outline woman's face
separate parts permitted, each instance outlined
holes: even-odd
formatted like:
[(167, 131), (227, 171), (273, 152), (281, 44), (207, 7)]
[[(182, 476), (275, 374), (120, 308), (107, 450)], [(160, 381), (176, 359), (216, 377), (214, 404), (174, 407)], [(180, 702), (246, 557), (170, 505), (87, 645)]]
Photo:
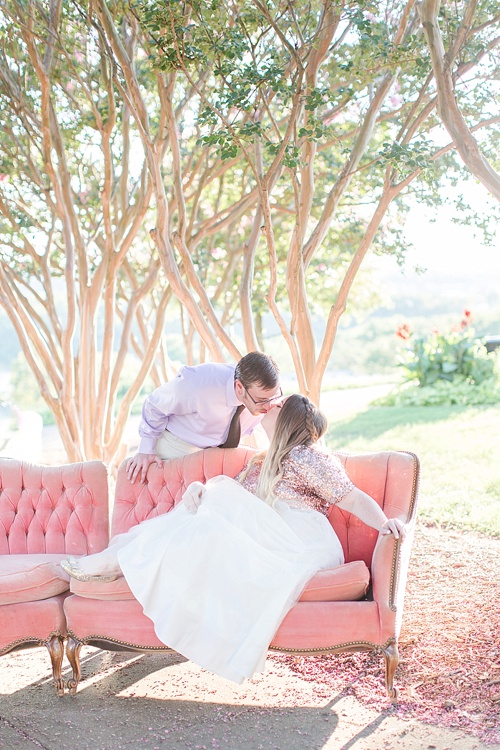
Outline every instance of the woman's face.
[(271, 408), (267, 412), (262, 419), (261, 424), (265, 430), (270, 440), (277, 426), (276, 425), (282, 411), (284, 404), (288, 397), (284, 397), (284, 398), (277, 402), (273, 404)]

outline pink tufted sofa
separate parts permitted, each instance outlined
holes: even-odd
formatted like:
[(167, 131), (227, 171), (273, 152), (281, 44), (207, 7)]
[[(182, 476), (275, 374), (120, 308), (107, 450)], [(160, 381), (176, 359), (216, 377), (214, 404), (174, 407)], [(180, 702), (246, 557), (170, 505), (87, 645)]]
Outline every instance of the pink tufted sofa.
[[(328, 571), (320, 571), (309, 583), (296, 605), (291, 609), (276, 633), (270, 647), (275, 650), (304, 654), (312, 654), (351, 650), (379, 649), (384, 653), (386, 685), (389, 694), (395, 702), (394, 674), (399, 660), (397, 642), (402, 619), (404, 593), (415, 520), (419, 469), (417, 457), (410, 453), (385, 452), (376, 454), (339, 456), (356, 486), (373, 496), (389, 517), (398, 517), (408, 524), (409, 532), (403, 544), (390, 536), (382, 536), (345, 511), (332, 507), (329, 518), (342, 543), (347, 564)], [(154, 651), (169, 650), (156, 637), (152, 623), (144, 614), (123, 577), (109, 583), (71, 581), (71, 595), (64, 600), (64, 608), (68, 628), (67, 655), (74, 673), (67, 684), (70, 693), (75, 693), (80, 679), (80, 649), (84, 643), (111, 650)], [(126, 476), (125, 461), (119, 469), (112, 523), (112, 535), (124, 532), (137, 523), (168, 511), (179, 502), (186, 487), (194, 480), (204, 481), (218, 474), (235, 476), (251, 456), (251, 451), (241, 447), (233, 450), (210, 449), (182, 458), (164, 462), (162, 468), (151, 465), (145, 483), (130, 484)]]
[(80, 555), (99, 551), (107, 545), (109, 536), (107, 471), (104, 465), (97, 461), (53, 467), (35, 465), (12, 459), (0, 459), (0, 655), (21, 648), (45, 645), (50, 654), (55, 685), (58, 694), (63, 695), (64, 685), (61, 674), (66, 626), (63, 603), (69, 589), (69, 580), (58, 564), (61, 559), (71, 555)]

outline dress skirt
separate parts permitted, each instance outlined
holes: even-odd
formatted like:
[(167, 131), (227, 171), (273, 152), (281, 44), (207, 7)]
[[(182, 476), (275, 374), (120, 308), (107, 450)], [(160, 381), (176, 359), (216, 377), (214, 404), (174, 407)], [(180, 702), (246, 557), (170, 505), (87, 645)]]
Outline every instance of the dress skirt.
[(220, 476), (208, 481), (201, 505), (195, 514), (189, 513), (182, 502), (169, 513), (148, 520), (112, 540), (110, 547), (116, 550), (120, 566), (131, 590), (153, 623), (156, 634), (163, 643), (203, 668), (238, 683), (263, 670), (268, 646), (285, 615), (297, 600), (309, 579), (320, 569), (338, 566), (344, 562), (341, 544), (324, 514), (305, 508), (293, 508), (283, 501), (277, 501), (273, 507), (241, 487), (235, 480)]

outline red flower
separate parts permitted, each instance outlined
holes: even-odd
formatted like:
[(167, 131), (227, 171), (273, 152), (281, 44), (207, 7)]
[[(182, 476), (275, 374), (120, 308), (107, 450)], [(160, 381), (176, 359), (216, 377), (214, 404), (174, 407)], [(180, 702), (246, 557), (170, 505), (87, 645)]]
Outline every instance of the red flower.
[(461, 329), (463, 330), (465, 329), (471, 324), (472, 320), (472, 314), (470, 309), (466, 308), (463, 312), (463, 318), (461, 322)]
[(400, 338), (404, 340), (408, 340), (411, 336), (411, 332), (410, 328), (408, 324), (401, 324), (396, 330), (396, 335)]

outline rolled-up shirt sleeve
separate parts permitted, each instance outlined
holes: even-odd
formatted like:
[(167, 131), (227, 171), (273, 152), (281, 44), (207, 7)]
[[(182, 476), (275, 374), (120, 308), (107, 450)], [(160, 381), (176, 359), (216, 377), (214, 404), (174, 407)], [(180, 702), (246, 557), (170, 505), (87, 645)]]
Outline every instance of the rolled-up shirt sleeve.
[(177, 377), (159, 387), (148, 396), (143, 404), (141, 421), (139, 426), (140, 444), (137, 452), (151, 454), (155, 453), (156, 443), (166, 429), (171, 415), (179, 415), (191, 413), (193, 409), (192, 399), (185, 391), (184, 381), (181, 377)]

